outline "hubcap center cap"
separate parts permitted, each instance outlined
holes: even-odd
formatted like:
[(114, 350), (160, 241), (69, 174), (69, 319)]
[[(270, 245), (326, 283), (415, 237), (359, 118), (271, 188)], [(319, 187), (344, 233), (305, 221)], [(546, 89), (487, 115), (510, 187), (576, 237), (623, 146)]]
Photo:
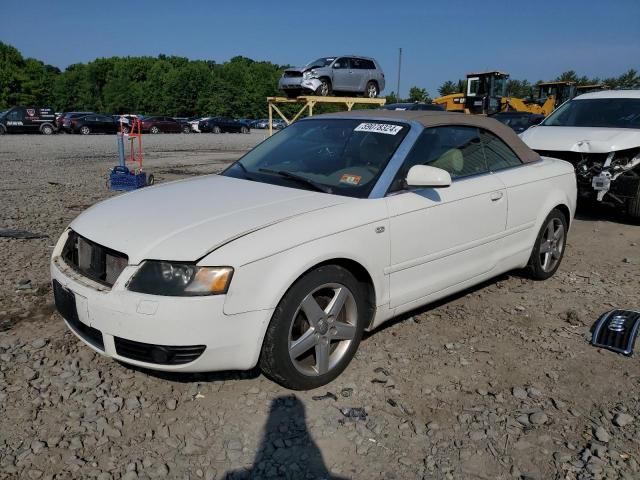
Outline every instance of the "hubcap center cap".
[(329, 326), (326, 320), (322, 319), (318, 321), (316, 330), (322, 335), (325, 335), (328, 331)]

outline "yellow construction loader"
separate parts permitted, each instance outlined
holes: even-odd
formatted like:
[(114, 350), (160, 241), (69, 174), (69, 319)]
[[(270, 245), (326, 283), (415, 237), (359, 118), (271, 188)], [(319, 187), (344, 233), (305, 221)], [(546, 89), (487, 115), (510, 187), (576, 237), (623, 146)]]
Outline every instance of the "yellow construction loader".
[(504, 111), (513, 111), (547, 115), (563, 102), (572, 98), (576, 95), (576, 89), (575, 82), (549, 82), (538, 84), (538, 95), (536, 100), (506, 96), (506, 88), (509, 74), (498, 71), (489, 71), (467, 74), (466, 93), (457, 93), (437, 98), (432, 102), (442, 106), (448, 111), (453, 111), (489, 115)]

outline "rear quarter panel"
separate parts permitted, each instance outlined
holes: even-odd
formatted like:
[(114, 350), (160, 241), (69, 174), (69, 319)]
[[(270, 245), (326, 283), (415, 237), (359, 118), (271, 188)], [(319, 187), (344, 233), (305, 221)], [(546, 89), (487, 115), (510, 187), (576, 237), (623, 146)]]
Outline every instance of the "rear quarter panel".
[(571, 223), (575, 213), (577, 192), (575, 175), (573, 166), (569, 163), (561, 160), (543, 157), (542, 161), (515, 168), (504, 170), (496, 173), (507, 188), (508, 196), (507, 235), (503, 242), (504, 257), (508, 259), (518, 259), (516, 266), (524, 266), (528, 259), (538, 233), (545, 219), (552, 210), (560, 205), (566, 206), (570, 213), (569, 225)]

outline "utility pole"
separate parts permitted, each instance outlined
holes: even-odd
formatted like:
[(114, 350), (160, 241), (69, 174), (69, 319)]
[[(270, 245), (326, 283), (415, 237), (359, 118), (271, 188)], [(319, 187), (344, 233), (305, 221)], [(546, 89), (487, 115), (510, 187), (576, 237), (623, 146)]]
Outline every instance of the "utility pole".
[(397, 84), (397, 88), (396, 93), (397, 101), (399, 102), (401, 101), (400, 96), (400, 85), (401, 69), (402, 53), (402, 49), (400, 46), (399, 50), (398, 67)]

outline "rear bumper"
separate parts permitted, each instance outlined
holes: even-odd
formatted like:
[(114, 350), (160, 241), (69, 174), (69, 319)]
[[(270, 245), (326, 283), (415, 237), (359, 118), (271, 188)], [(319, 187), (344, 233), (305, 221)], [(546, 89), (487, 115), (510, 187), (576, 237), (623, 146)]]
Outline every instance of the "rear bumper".
[(64, 289), (73, 293), (78, 319), (64, 319), (67, 325), (74, 334), (88, 346), (99, 353), (126, 363), (149, 369), (168, 371), (201, 372), (227, 370), (244, 370), (252, 368), (257, 364), (263, 337), (274, 310), (264, 310), (232, 315), (223, 314), (223, 308), (226, 296), (192, 297), (166, 297), (140, 294), (126, 290), (124, 286), (137, 267), (127, 267), (110, 290), (82, 277), (65, 264), (60, 257), (54, 256), (51, 263), (51, 278)]

